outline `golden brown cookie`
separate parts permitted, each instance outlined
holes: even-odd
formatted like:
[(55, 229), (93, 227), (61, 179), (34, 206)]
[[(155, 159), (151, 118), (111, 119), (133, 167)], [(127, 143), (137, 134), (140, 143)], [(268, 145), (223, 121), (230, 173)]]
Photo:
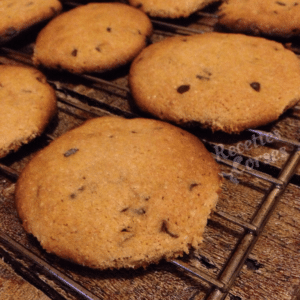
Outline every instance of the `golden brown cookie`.
[(65, 13), (52, 20), (38, 35), (33, 60), (36, 65), (42, 65), (49, 68), (60, 69), (64, 69), (74, 73), (95, 72), (105, 71), (125, 64), (131, 61), (146, 45), (147, 39), (152, 33), (152, 25), (150, 19), (142, 12), (137, 9), (125, 4), (117, 3), (91, 3), (86, 5), (80, 6)]
[(290, 0), (282, 0), (278, 1), (274, 0), (227, 0), (219, 7), (219, 25), (220, 25), (235, 32), (242, 32), (251, 34), (288, 38), (292, 36), (299, 36), (300, 32), (300, 1)]
[(217, 164), (197, 137), (179, 128), (164, 122), (148, 119), (126, 119), (115, 117), (103, 117), (90, 120), (83, 125), (63, 135), (35, 156), (24, 169), (17, 183), (16, 190), (16, 205), (25, 230), (37, 237), (43, 247), (49, 252), (55, 253), (59, 256), (93, 268), (135, 268), (157, 262), (163, 258), (170, 259), (189, 251), (190, 247), (198, 247), (202, 240), (202, 235), (209, 215), (216, 203), (220, 187), (219, 169)]
[(300, 61), (294, 53), (286, 49), (279, 43), (261, 38), (238, 34), (206, 33), (204, 34), (185, 37), (172, 37), (151, 45), (142, 51), (138, 57), (132, 63), (129, 76), (129, 82), (133, 97), (137, 105), (142, 110), (163, 119), (183, 125), (192, 122), (200, 123), (202, 126), (231, 133), (237, 133), (251, 127), (261, 126), (277, 119), (284, 111), (297, 103), (300, 98)]
[(61, 3), (57, 0), (1, 0), (0, 3), (0, 43), (4, 43), (11, 39), (17, 35), (22, 31), (40, 22), (51, 18), (58, 14), (61, 11), (62, 7)]
[(158, 0), (129, 0), (130, 4), (136, 7), (153, 17), (170, 18), (174, 18), (187, 17), (198, 10), (202, 9), (209, 4), (218, 1), (216, 0), (184, 0), (186, 1), (178, 0), (166, 0), (162, 1)]
[(56, 96), (54, 91), (51, 86), (47, 83), (44, 75), (36, 69), (18, 66), (0, 65), (0, 99), (1, 107), (0, 130), (0, 158), (6, 156), (11, 150), (15, 151), (23, 144), (27, 143), (42, 133), (49, 121), (56, 112)]

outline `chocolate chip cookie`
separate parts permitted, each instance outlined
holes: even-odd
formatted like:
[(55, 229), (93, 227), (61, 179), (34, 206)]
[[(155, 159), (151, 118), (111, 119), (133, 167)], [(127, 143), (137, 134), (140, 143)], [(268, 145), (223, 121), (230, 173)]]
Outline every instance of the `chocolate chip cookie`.
[(276, 120), (283, 112), (297, 103), (300, 98), (300, 61), (294, 53), (284, 48), (282, 44), (259, 37), (253, 37), (240, 34), (215, 33), (172, 37), (151, 45), (142, 51), (138, 57), (132, 62), (129, 75), (129, 83), (135, 103), (142, 110), (162, 119), (185, 126), (194, 123), (216, 130), (220, 130), (230, 133), (238, 133), (248, 128), (261, 126)]
[(33, 60), (36, 66), (42, 66), (53, 69), (63, 69), (73, 73), (100, 72), (106, 71), (126, 64), (132, 60), (147, 44), (148, 39), (152, 33), (152, 24), (148, 16), (139, 10), (131, 6), (119, 3), (90, 3), (90, 4), (79, 6), (69, 11), (62, 14), (50, 22), (39, 34), (37, 38), (34, 53)]
[(94, 268), (130, 268), (145, 267), (151, 263), (156, 263), (162, 259), (170, 259), (188, 252), (192, 246), (197, 248), (201, 242), (207, 219), (217, 200), (221, 182), (218, 165), (197, 137), (177, 127), (161, 121), (140, 118), (128, 120), (116, 117), (102, 117), (88, 121), (79, 127), (64, 134), (36, 155), (23, 171), (16, 185), (16, 206), (25, 229), (36, 237), (47, 251), (80, 264)]
[(198, 10), (202, 9), (209, 4), (218, 1), (216, 0), (184, 0), (186, 1), (178, 0), (166, 0), (162, 1), (156, 0), (129, 0), (130, 4), (136, 7), (153, 17), (170, 18), (174, 18), (187, 17)]
[(42, 21), (47, 20), (59, 14), (62, 9), (61, 3), (57, 0), (0, 0), (0, 9), (1, 13), (0, 22), (0, 44), (6, 42), (10, 40), (26, 29)]
[(42, 133), (49, 122), (56, 112), (56, 96), (52, 87), (47, 83), (46, 78), (41, 72), (36, 69), (18, 66), (4, 65), (0, 65), (0, 101), (1, 107), (0, 130), (0, 158), (5, 156), (11, 151), (16, 151), (23, 144), (27, 143)]
[(300, 1), (290, 0), (263, 0), (265, 1), (257, 0), (249, 0), (245, 1), (235, 0), (228, 0), (223, 2), (219, 9), (218, 16), (219, 14), (219, 25), (235, 32), (241, 32), (256, 35), (260, 35), (274, 37), (289, 38), (293, 36), (299, 36), (300, 32)]

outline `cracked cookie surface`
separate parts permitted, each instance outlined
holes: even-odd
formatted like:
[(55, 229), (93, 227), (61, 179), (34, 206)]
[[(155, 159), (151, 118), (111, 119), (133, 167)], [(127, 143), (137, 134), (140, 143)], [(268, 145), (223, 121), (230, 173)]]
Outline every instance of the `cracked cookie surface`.
[(83, 265), (99, 269), (146, 266), (151, 263), (156, 263), (163, 258), (170, 259), (189, 251), (191, 247), (197, 247), (201, 243), (208, 216), (215, 205), (220, 191), (221, 180), (218, 174), (219, 168), (209, 152), (205, 148), (198, 138), (183, 130), (164, 122), (145, 119), (134, 119), (130, 120), (114, 117), (103, 117), (88, 121), (84, 124), (60, 137), (43, 150), (26, 166), (17, 183), (16, 192), (16, 206), (25, 230), (35, 235), (45, 249), (62, 257)]
[(300, 99), (300, 61), (294, 53), (284, 48), (282, 44), (262, 38), (236, 34), (214, 33), (201, 34), (183, 37), (172, 37), (151, 45), (144, 49), (132, 63), (129, 74), (129, 84), (135, 102), (140, 109), (162, 119), (182, 125), (196, 123), (214, 130), (220, 130), (230, 133), (238, 133), (248, 128), (261, 126), (278, 119), (283, 112), (297, 103)]
[(130, 62), (147, 44), (148, 39), (152, 33), (152, 25), (150, 20), (146, 14), (131, 6), (119, 3), (91, 3), (89, 4), (80, 6), (62, 14), (50, 22), (39, 34), (37, 38), (33, 59), (35, 64), (55, 69), (63, 69), (74, 73), (97, 72), (101, 72), (118, 67)]

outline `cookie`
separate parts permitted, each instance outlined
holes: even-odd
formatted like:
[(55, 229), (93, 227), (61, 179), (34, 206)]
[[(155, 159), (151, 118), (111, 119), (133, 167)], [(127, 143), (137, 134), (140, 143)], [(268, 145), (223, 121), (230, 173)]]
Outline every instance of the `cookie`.
[(129, 120), (117, 117), (102, 117), (89, 120), (81, 126), (66, 133), (39, 152), (23, 170), (16, 185), (16, 207), (25, 229), (36, 237), (47, 251), (82, 265), (100, 269), (113, 268), (135, 268), (158, 262), (161, 258), (169, 259), (189, 251), (190, 247), (199, 247), (208, 216), (216, 203), (220, 187), (219, 169), (217, 164), (198, 138), (182, 129), (161, 121), (139, 118)]
[(102, 72), (108, 70), (127, 64), (146, 46), (148, 37), (152, 34), (152, 24), (149, 18), (142, 12), (137, 9), (125, 4), (117, 3), (91, 3), (86, 5), (80, 6), (62, 14), (53, 20), (41, 31), (37, 37), (33, 60), (36, 65), (42, 65), (48, 68), (59, 69), (63, 69), (74, 73), (97, 72)]
[(216, 0), (184, 0), (186, 1), (178, 0), (168, 0), (162, 1), (156, 0), (129, 0), (130, 5), (135, 6), (149, 15), (153, 17), (170, 18), (174, 18), (187, 17), (198, 10), (202, 9), (209, 4), (218, 1)]
[(214, 131), (220, 130), (230, 133), (238, 133), (248, 128), (261, 126), (276, 120), (283, 112), (297, 103), (300, 98), (300, 61), (294, 53), (286, 49), (279, 43), (262, 38), (236, 34), (214, 33), (206, 33), (184, 37), (172, 37), (151, 45), (142, 51), (138, 57), (132, 63), (129, 74), (129, 83), (133, 98), (136, 104), (141, 110), (165, 120), (185, 126), (194, 123), (210, 128)]
[(235, 0), (226, 0), (219, 8), (219, 25), (235, 32), (240, 32), (255, 35), (259, 35), (276, 37), (289, 38), (293, 36), (299, 36), (300, 32), (300, 1), (290, 0), (282, 0), (278, 1), (274, 0), (249, 0), (245, 1)]
[(17, 35), (24, 30), (40, 22), (51, 18), (57, 15), (62, 9), (61, 3), (57, 0), (1, 0), (0, 3), (1, 18), (0, 19), (0, 44), (8, 41)]
[(45, 76), (39, 71), (32, 68), (18, 66), (0, 65), (0, 99), (1, 107), (0, 130), (0, 158), (4, 157), (11, 151), (16, 151), (23, 144), (27, 143), (42, 133), (49, 121), (54, 115), (56, 111), (56, 96), (54, 91), (51, 86), (47, 83)]

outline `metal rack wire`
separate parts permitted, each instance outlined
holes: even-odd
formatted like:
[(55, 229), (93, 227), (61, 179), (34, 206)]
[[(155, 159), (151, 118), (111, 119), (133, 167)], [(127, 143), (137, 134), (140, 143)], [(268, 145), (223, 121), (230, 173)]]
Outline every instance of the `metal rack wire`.
[[(269, 132), (249, 128), (249, 132), (270, 137), (282, 143), (293, 147), (294, 149), (287, 159), (278, 177), (274, 177), (266, 173), (251, 169), (239, 164), (236, 164), (231, 160), (214, 156), (218, 162), (226, 165), (239, 171), (271, 183), (271, 187), (262, 202), (261, 206), (257, 211), (250, 222), (237, 218), (221, 211), (213, 212), (217, 215), (236, 225), (240, 226), (244, 231), (243, 237), (235, 248), (226, 264), (220, 273), (217, 279), (197, 269), (180, 259), (175, 259), (169, 262), (174, 266), (207, 283), (211, 286), (211, 291), (207, 296), (207, 300), (220, 300), (225, 299), (237, 277), (243, 265), (261, 234), (268, 220), (290, 181), (300, 161), (300, 143), (292, 140), (276, 136)], [(0, 240), (3, 245), (24, 256), (42, 268), (44, 272), (50, 276), (54, 277), (64, 285), (70, 288), (82, 298), (90, 300), (100, 300), (98, 297), (72, 279), (53, 267), (49, 264), (4, 233), (0, 231)], [(89, 105), (74, 103), (61, 94), (71, 93), (73, 97), (80, 98), (80, 95), (75, 91), (64, 85), (56, 86), (54, 82), (50, 82), (56, 89), (59, 100), (66, 104), (91, 113), (97, 115), (97, 110), (91, 111)], [(3, 54), (11, 59), (19, 61), (26, 64), (32, 64), (30, 55), (7, 48), (1, 48), (0, 50)], [(127, 93), (131, 91), (127, 88), (110, 82), (94, 76), (86, 75), (79, 75), (84, 79), (96, 84), (102, 84), (122, 90)], [(126, 117), (137, 117), (134, 113), (125, 112), (123, 111), (102, 103), (101, 109), (109, 113), (122, 115)], [(18, 172), (7, 166), (0, 164), (0, 171), (15, 181), (18, 177)], [(159, 26), (165, 26), (177, 30), (183, 29), (159, 22)], [(213, 144), (205, 140), (202, 141), (211, 145)]]

